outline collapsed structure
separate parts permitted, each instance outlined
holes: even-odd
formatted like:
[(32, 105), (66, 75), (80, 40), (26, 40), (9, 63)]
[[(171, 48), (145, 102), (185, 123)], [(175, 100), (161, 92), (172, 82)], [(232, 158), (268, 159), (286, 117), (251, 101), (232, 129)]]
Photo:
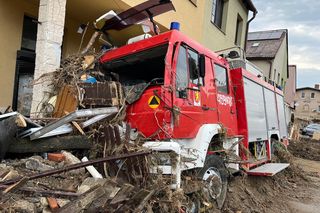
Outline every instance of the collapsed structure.
[[(129, 40), (127, 45), (117, 48), (113, 47), (111, 41), (105, 40), (105, 50), (95, 56), (87, 53), (96, 38), (101, 35), (107, 36), (107, 29), (120, 29), (149, 17), (154, 34), (159, 34), (152, 16), (173, 9), (171, 1), (161, 1), (157, 4), (146, 3), (139, 6), (139, 11), (126, 11), (111, 18), (109, 13), (96, 21), (97, 30), (88, 46), (81, 55), (62, 64), (62, 68), (49, 77), (54, 84), (57, 96), (50, 99), (44, 106), (42, 114), (52, 116), (55, 120), (43, 125), (23, 117), (16, 113), (1, 115), (2, 124), (7, 123), (16, 127), (3, 134), (0, 144), (3, 158), (4, 151), (16, 153), (15, 148), (21, 146), (21, 139), (25, 138), (27, 146), (36, 146), (37, 141), (49, 140), (57, 136), (76, 132), (82, 135), (89, 135), (96, 149), (89, 146), (81, 149), (91, 148), (93, 158), (104, 157), (100, 159), (78, 164), (38, 175), (31, 175), (25, 180), (21, 178), (0, 181), (0, 186), (8, 192), (26, 181), (99, 163), (104, 163), (103, 171), (105, 178), (118, 177), (119, 172), (125, 175), (125, 181), (140, 187), (147, 187), (131, 197), (132, 202), (126, 203), (129, 198), (117, 195), (119, 190), (124, 194), (128, 189), (124, 187), (120, 190), (114, 187), (107, 193), (105, 183), (72, 202), (61, 208), (61, 212), (69, 210), (92, 192), (91, 202), (81, 206), (81, 210), (93, 204), (95, 198), (101, 198), (103, 203), (116, 204), (111, 211), (124, 212), (133, 209), (141, 212), (145, 207), (157, 212), (157, 207), (161, 206), (161, 199), (150, 201), (153, 197), (166, 197), (163, 188), (159, 187), (151, 190), (152, 185), (160, 182), (167, 189), (184, 190), (177, 206), (172, 206), (187, 211), (196, 212), (203, 208), (222, 207), (226, 197), (229, 174), (243, 170), (249, 174), (272, 176), (290, 164), (271, 164), (273, 144), (279, 141), (287, 145), (287, 129), (285, 119), (283, 95), (281, 91), (242, 68), (229, 68), (228, 59), (238, 57), (237, 52), (232, 51), (226, 55), (218, 55), (192, 40), (175, 29), (159, 35), (152, 36), (146, 33)], [(69, 138), (61, 137), (64, 143), (53, 148), (49, 145), (37, 152), (47, 152), (65, 149), (79, 149)], [(9, 145), (6, 141), (18, 140)], [(17, 125), (17, 120), (22, 120), (22, 124)], [(49, 193), (55, 196), (60, 193)]]

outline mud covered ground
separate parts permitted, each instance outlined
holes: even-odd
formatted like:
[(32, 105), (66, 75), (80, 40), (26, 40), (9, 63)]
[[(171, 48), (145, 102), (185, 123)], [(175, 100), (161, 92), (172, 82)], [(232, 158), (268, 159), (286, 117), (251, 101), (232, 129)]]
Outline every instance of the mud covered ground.
[(294, 156), (310, 160), (313, 160), (320, 161), (320, 141), (313, 140), (309, 139), (301, 139), (300, 141), (292, 142), (291, 142), (289, 147), (288, 148), (289, 150)]
[(315, 161), (320, 159), (320, 142), (304, 140), (297, 142), (293, 142), (289, 145), (289, 149), (293, 154), (281, 150), (278, 154), (277, 162), (290, 162), (290, 167), (274, 176), (270, 177), (248, 176), (244, 175), (231, 178), (229, 182), (229, 187), (226, 202), (221, 212), (251, 213), (252, 212), (280, 212), (284, 213), (295, 212), (304, 212), (308, 213), (319, 212), (320, 206), (320, 193), (319, 189), (320, 183), (320, 161)]

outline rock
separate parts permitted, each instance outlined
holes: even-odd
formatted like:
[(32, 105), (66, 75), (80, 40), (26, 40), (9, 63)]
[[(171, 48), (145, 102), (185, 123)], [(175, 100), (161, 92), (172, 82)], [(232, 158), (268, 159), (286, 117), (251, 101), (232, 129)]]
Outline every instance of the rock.
[[(27, 169), (29, 169), (42, 172), (54, 169), (54, 167), (48, 165), (40, 161), (39, 157), (33, 157), (29, 158), (26, 162), (25, 164)], [(41, 156), (40, 158), (42, 159)]]
[(13, 203), (12, 207), (14, 210), (14, 212), (21, 212), (28, 213), (32, 213), (36, 212), (36, 209), (34, 204), (25, 200), (18, 200)]
[[(81, 163), (80, 159), (79, 159), (71, 153), (66, 151), (62, 151), (61, 153), (65, 156), (65, 161), (66, 165), (70, 165), (78, 163)], [(74, 170), (68, 172), (68, 173), (73, 174), (79, 175), (80, 174), (84, 174), (85, 172), (85, 168), (82, 168)]]
[(70, 202), (70, 200), (64, 199), (56, 199), (58, 203), (59, 206), (62, 207)]
[(43, 207), (43, 208), (48, 207), (48, 202), (46, 198), (47, 197), (41, 197), (40, 200), (40, 202)]

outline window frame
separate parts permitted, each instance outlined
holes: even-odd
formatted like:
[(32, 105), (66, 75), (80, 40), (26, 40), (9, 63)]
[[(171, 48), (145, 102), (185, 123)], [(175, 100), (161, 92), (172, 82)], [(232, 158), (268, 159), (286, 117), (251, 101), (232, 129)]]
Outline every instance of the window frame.
[(301, 92), (301, 98), (304, 99), (305, 97), (305, 92)]
[[(230, 93), (229, 84), (230, 86), (229, 81), (229, 76), (228, 69), (224, 66), (218, 63), (216, 63), (213, 61), (212, 60), (213, 67), (213, 71), (214, 83), (216, 87), (218, 92), (220, 93), (229, 95)], [(223, 68), (225, 71), (226, 80), (226, 84), (227, 92), (219, 90), (219, 86), (217, 85), (217, 81), (218, 79), (216, 77), (216, 66)], [(220, 87), (221, 89), (221, 86)]]
[(198, 83), (196, 83), (197, 86), (199, 87), (204, 86), (204, 80), (200, 75), (200, 66), (199, 62), (200, 56), (199, 52), (194, 49), (186, 44), (184, 44), (184, 45), (187, 50), (187, 55), (188, 69), (189, 79), (189, 83), (194, 84), (193, 80), (191, 80), (190, 75), (190, 69), (189, 58), (189, 54), (188, 50), (189, 51), (196, 53), (197, 57), (197, 61), (198, 71), (197, 76), (198, 74)]
[[(177, 59), (175, 66), (175, 83), (176, 97), (183, 98), (188, 98), (186, 97), (180, 97), (180, 92), (186, 90), (188, 88), (189, 84), (189, 79), (188, 66), (187, 59), (188, 61), (187, 54), (187, 48), (181, 43), (180, 45), (175, 48), (179, 47), (178, 48), (175, 52), (177, 53), (177, 56), (176, 61)], [(185, 52), (185, 59), (186, 69), (185, 71), (187, 75), (186, 87), (184, 88), (179, 88), (178, 85), (178, 77), (177, 79), (178, 73), (178, 68), (177, 70), (180, 61), (179, 58), (180, 58), (181, 48), (184, 48)], [(184, 78), (183, 80), (185, 80)], [(183, 83), (185, 83), (184, 81)]]
[(240, 15), (240, 14), (237, 15), (236, 26), (235, 41), (235, 45), (241, 46), (242, 33), (243, 27), (243, 19)]
[[(315, 99), (315, 93), (313, 92), (310, 93), (310, 98), (313, 99)], [(313, 96), (313, 97), (312, 98), (312, 96)]]
[(211, 16), (210, 20), (215, 26), (221, 30), (222, 30), (223, 23), (223, 19), (224, 9), (225, 1), (223, 0), (214, 0), (212, 1), (211, 12)]

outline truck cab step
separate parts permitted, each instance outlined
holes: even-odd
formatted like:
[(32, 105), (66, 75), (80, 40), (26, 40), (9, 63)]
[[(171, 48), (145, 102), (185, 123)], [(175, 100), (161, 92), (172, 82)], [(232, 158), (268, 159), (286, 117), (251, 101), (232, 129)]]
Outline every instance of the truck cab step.
[(269, 163), (262, 165), (253, 169), (248, 171), (247, 174), (251, 175), (260, 176), (274, 176), (274, 175), (288, 167), (291, 164), (285, 163)]

